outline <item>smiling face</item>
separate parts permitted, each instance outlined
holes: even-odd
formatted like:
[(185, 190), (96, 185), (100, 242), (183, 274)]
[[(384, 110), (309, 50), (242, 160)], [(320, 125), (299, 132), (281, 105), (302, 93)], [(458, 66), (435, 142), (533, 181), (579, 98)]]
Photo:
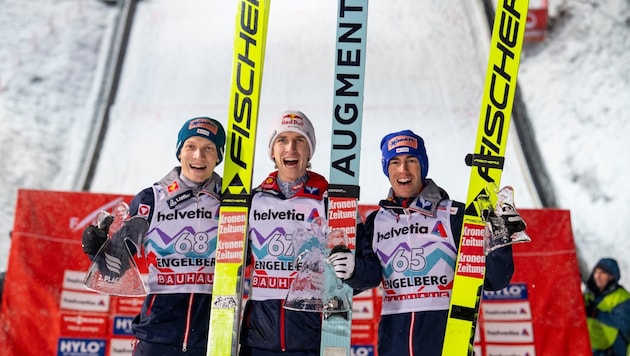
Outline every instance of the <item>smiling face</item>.
[(399, 155), (390, 160), (387, 168), (388, 170), (390, 184), (397, 197), (406, 198), (417, 195), (423, 188), (421, 176), (421, 164), (417, 157), (413, 155)]
[(179, 158), (181, 162), (182, 174), (187, 178), (194, 182), (199, 183), (203, 182), (210, 178), (219, 160), (216, 145), (211, 141), (205, 138), (198, 136), (192, 136), (185, 141), (182, 147)]
[(292, 182), (305, 174), (307, 169), (310, 157), (310, 151), (307, 139), (302, 134), (294, 132), (288, 131), (277, 136), (273, 143), (271, 154), (278, 170), (278, 177), (283, 181), (288, 182)]

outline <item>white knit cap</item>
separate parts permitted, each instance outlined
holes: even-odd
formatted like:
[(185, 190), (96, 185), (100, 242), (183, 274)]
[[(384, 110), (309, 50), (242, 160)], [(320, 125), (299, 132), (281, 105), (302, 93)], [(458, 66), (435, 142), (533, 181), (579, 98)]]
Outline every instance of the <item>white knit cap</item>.
[(272, 148), (277, 136), (285, 132), (294, 132), (302, 134), (307, 140), (310, 150), (310, 155), (309, 160), (315, 152), (316, 140), (314, 129), (312, 124), (306, 115), (300, 111), (294, 110), (289, 110), (282, 112), (280, 116), (272, 122), (268, 144), (268, 152), (269, 156), (273, 161)]

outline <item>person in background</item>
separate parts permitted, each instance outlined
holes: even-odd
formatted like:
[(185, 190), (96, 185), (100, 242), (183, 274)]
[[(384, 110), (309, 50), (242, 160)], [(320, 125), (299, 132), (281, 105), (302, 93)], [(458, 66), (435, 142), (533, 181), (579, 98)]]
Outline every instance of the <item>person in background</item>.
[[(315, 151), (316, 139), (313, 125), (304, 113), (289, 109), (273, 120), (268, 143), (268, 154), (276, 167), (253, 192), (249, 223), (249, 263), (252, 267), (251, 292), (245, 306), (240, 338), (240, 356), (265, 356), (274, 355), (297, 356), (319, 356), (322, 313), (289, 310), (282, 307), (296, 271), (293, 260), (291, 235), (299, 229), (310, 230), (313, 218), (326, 217), (325, 200), (328, 183), (324, 177), (310, 170), (310, 161)], [(364, 251), (370, 251), (364, 238), (363, 225), (358, 221), (356, 257), (350, 252), (339, 252), (329, 257), (338, 277), (342, 279), (350, 278), (354, 272), (355, 267), (367, 271), (369, 265), (374, 266), (373, 275), (380, 279), (377, 259), (373, 253), (365, 256)], [(371, 258), (373, 263), (363, 262)]]
[[(222, 178), (215, 171), (216, 166), (222, 161), (226, 137), (224, 128), (217, 120), (207, 117), (197, 117), (186, 121), (178, 133), (175, 154), (180, 163), (157, 182), (137, 194), (130, 203), (130, 216), (142, 216), (147, 220), (149, 228), (141, 243), (148, 268), (148, 294), (145, 299), (140, 314), (133, 319), (132, 330), (136, 339), (133, 352), (134, 356), (167, 355), (206, 356), (211, 299)], [(84, 252), (93, 257), (107, 238), (107, 226), (103, 230), (92, 224), (83, 231), (82, 242)], [(175, 277), (184, 275), (196, 277), (174, 283)]]
[(602, 258), (597, 263), (587, 281), (584, 299), (589, 335), (593, 356), (623, 356), (630, 355), (630, 293), (619, 284), (620, 272), (617, 260), (610, 258)]
[[(378, 257), (382, 278), (377, 281), (358, 278), (367, 274), (358, 269), (354, 272), (356, 277), (345, 281), (357, 290), (376, 287), (382, 282), (384, 290), (381, 317), (378, 330), (378, 356), (422, 355), (427, 356), (440, 356), (442, 352), (458, 247), (463, 222), (464, 204), (450, 199), (447, 193), (432, 180), (427, 178), (429, 163), (423, 139), (409, 129), (388, 134), (381, 139), (382, 169), (391, 186), (387, 198), (379, 202), (379, 209), (369, 214), (365, 222), (366, 235)], [(514, 271), (511, 245), (491, 252), (486, 258), (486, 276), (483, 287), (487, 290), (498, 290), (508, 286)]]

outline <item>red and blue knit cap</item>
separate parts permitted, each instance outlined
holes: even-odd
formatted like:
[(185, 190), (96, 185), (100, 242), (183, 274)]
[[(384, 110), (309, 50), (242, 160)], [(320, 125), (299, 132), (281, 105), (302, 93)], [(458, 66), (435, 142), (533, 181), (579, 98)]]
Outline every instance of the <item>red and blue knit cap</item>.
[(208, 139), (216, 145), (219, 160), (217, 164), (221, 163), (223, 156), (226, 139), (226, 134), (224, 128), (217, 120), (207, 117), (196, 117), (185, 122), (178, 134), (178, 138), (176, 148), (176, 156), (179, 161), (180, 159), (180, 154), (184, 143), (189, 137), (198, 136)]
[(388, 169), (390, 160), (395, 157), (401, 155), (412, 155), (417, 157), (421, 166), (421, 176), (423, 183), (427, 177), (429, 164), (427, 155), (423, 139), (412, 131), (410, 129), (387, 134), (381, 141), (380, 145), (382, 153), (382, 165), (384, 174), (389, 178)]

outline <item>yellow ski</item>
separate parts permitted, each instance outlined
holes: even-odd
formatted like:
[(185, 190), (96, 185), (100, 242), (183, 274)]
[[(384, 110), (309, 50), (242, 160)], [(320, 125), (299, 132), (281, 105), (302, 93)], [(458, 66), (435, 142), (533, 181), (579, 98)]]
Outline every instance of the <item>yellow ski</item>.
[(473, 351), (476, 323), (485, 274), (485, 257), (483, 247), (484, 223), (481, 217), (478, 196), (486, 195), (485, 190), (491, 182), (499, 188), (502, 171), (511, 115), (528, 10), (528, 0), (499, 0), (494, 18), (489, 57), (474, 153), (467, 157), (467, 163), (472, 166), (466, 203), (466, 208), (457, 259), (442, 356), (472, 355)]
[(232, 76), (228, 113), (226, 153), (218, 232), (215, 269), (207, 355), (218, 356), (237, 355), (242, 299), (242, 282), (247, 244), (247, 224), (252, 183), (255, 143), (263, 70), (270, 0), (240, 0), (238, 5), (234, 46)]

